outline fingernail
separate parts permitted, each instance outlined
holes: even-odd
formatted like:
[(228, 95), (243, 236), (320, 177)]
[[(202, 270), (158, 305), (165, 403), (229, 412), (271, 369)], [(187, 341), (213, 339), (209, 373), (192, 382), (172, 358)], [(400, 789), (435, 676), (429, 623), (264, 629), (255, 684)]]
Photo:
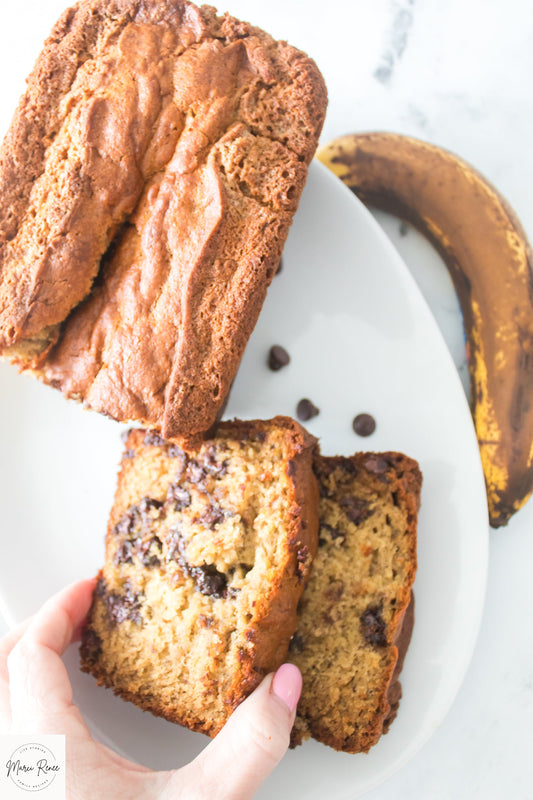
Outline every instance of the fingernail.
[(271, 687), (271, 691), (280, 699), (285, 703), (291, 713), (295, 711), (300, 697), (302, 686), (302, 677), (299, 669), (294, 664), (286, 663), (281, 666), (277, 671), (274, 676)]

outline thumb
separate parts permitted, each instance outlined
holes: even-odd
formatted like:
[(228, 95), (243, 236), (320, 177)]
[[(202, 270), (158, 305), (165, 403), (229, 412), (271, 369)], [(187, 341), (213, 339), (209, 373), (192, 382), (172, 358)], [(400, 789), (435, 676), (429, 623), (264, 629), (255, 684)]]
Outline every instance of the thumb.
[(297, 667), (291, 664), (283, 664), (274, 675), (268, 675), (259, 686), (235, 711), (219, 734), (189, 766), (192, 770), (197, 769), (203, 796), (216, 799), (250, 800), (287, 751), (302, 686), (302, 677)]

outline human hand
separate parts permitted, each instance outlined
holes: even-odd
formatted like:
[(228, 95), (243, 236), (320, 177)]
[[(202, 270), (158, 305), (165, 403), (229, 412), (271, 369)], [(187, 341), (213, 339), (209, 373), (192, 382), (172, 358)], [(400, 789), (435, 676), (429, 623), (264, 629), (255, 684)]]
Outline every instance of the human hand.
[(91, 602), (95, 581), (85, 580), (72, 585), (50, 599), (39, 612), (0, 640), (0, 733), (29, 734), (66, 734), (67, 800), (88, 800), (97, 797), (107, 800), (204, 800), (247, 800), (252, 797), (286, 752), (301, 688), (301, 675), (294, 665), (285, 664), (273, 675), (267, 676), (256, 690), (238, 707), (222, 730), (191, 763), (178, 770), (155, 772), (127, 760), (93, 739), (78, 708), (74, 705), (71, 685), (61, 657), (68, 645), (78, 637)]

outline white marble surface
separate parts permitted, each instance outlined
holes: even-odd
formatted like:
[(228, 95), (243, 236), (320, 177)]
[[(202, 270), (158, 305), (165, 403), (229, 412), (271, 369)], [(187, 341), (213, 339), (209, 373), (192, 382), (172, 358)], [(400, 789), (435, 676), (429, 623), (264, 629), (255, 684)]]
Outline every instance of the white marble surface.
[[(527, 0), (432, 0), (330, 0), (326, 3), (313, 0), (229, 0), (222, 8), (250, 20), (311, 53), (323, 71), (329, 90), (330, 104), (322, 141), (353, 131), (388, 130), (417, 136), (455, 151), (481, 171), (500, 189), (517, 211), (528, 234), (533, 241), (533, 149), (530, 144), (533, 121), (533, 94), (529, 86), (533, 69), (533, 11)], [(533, 502), (528, 503), (503, 530), (490, 531), (490, 563), (485, 612), (472, 663), (452, 709), (438, 731), (413, 760), (379, 788), (366, 795), (371, 800), (499, 800), (504, 797), (522, 800), (533, 799), (533, 762), (531, 755), (533, 712), (533, 580)], [(24, 52), (35, 53), (63, 4), (63, 0), (21, 0), (12, 6), (1, 0), (0, 51), (15, 65), (9, 74), (4, 73), (0, 94), (0, 125), (4, 129), (30, 64), (20, 57), (20, 37), (25, 37)], [(397, 221), (378, 216), (415, 275), (434, 312), (462, 375), (466, 377), (462, 330), (458, 308), (447, 274), (436, 256), (414, 231), (401, 237)], [(0, 619), (0, 634), (7, 627)]]

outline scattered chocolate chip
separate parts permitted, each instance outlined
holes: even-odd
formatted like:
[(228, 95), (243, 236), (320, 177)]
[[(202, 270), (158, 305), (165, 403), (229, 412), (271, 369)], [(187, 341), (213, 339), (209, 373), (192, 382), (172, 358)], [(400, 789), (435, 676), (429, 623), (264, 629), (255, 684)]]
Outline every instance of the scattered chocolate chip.
[(287, 351), (281, 345), (274, 345), (269, 349), (268, 361), (267, 361), (269, 369), (273, 371), (278, 371), (283, 367), (288, 365), (290, 361), (290, 357)]
[(184, 573), (193, 579), (196, 590), (203, 594), (217, 598), (225, 598), (228, 596), (227, 577), (224, 573), (219, 572), (214, 565), (191, 565), (188, 561), (186, 555), (186, 545), (178, 528), (174, 528), (170, 533), (167, 561), (174, 561), (180, 566)]
[(227, 459), (221, 462), (217, 458), (217, 452), (214, 446), (212, 444), (207, 450), (205, 457), (205, 468), (208, 474), (216, 478), (221, 478), (227, 473), (228, 465)]
[(370, 509), (369, 504), (366, 500), (357, 497), (349, 496), (341, 499), (339, 504), (350, 521), (357, 525), (364, 521), (373, 513)]
[(86, 664), (94, 665), (97, 661), (102, 652), (102, 640), (92, 628), (85, 628), (82, 634), (82, 638), (80, 648), (80, 653), (82, 661)]
[(194, 580), (196, 589), (203, 594), (216, 598), (222, 598), (226, 596), (227, 583), (227, 579), (224, 573), (219, 572), (214, 565), (189, 566), (189, 574)]
[(365, 639), (368, 643), (374, 646), (387, 646), (386, 629), (386, 625), (383, 619), (381, 606), (368, 606), (361, 616), (360, 619), (362, 631)]
[(155, 536), (149, 537), (155, 522), (161, 518), (163, 502), (154, 498), (145, 497), (136, 505), (132, 506), (124, 513), (115, 526), (114, 534), (119, 540), (113, 562), (118, 565), (122, 564), (133, 563), (134, 557), (138, 557), (145, 566), (155, 566), (158, 562), (153, 551), (148, 557), (145, 542), (159, 541)]
[(155, 431), (150, 430), (145, 433), (144, 440), (144, 445), (149, 446), (163, 446), (168, 443)]
[(153, 498), (145, 496), (141, 500), (138, 505), (138, 509), (141, 519), (141, 523), (145, 525), (153, 520), (154, 516), (156, 519), (160, 514), (151, 515), (151, 511), (159, 511), (163, 505), (163, 501)]
[(205, 453), (200, 459), (190, 459), (186, 467), (185, 477), (190, 483), (200, 486), (204, 484), (209, 476), (218, 479), (222, 477), (227, 473), (228, 465), (228, 460), (218, 461), (215, 446), (210, 446)]
[(320, 411), (309, 399), (305, 398), (300, 400), (297, 406), (296, 412), (297, 416), (300, 421), (307, 421), (314, 417), (318, 415)]
[[(327, 540), (324, 535), (327, 533), (332, 541), (340, 538), (344, 538), (345, 534), (327, 523), (321, 522), (319, 531), (319, 535), (322, 534), (321, 540), (323, 544), (327, 544)], [(320, 545), (320, 539), (319, 542)]]
[(228, 516), (232, 516), (233, 513), (221, 508), (219, 505), (213, 503), (207, 506), (198, 519), (203, 525), (213, 530), (215, 525), (224, 521)]
[(376, 430), (376, 422), (373, 416), (367, 413), (359, 413), (354, 419), (352, 425), (354, 432), (360, 436), (366, 437), (371, 435)]
[(130, 459), (134, 458), (136, 454), (134, 449), (128, 449), (124, 452), (123, 457), (125, 459)]
[(138, 625), (142, 624), (141, 608), (142, 604), (142, 598), (141, 594), (134, 591), (129, 581), (125, 581), (123, 588), (123, 593), (106, 593), (103, 597), (108, 618), (111, 624), (117, 625), (127, 620), (131, 621)]
[(199, 462), (195, 460), (190, 460), (187, 466), (185, 477), (191, 484), (196, 485), (200, 485), (204, 483), (207, 477), (207, 473), (205, 469)]
[(289, 651), (296, 653), (301, 653), (304, 648), (304, 641), (303, 637), (299, 634), (295, 632), (291, 638), (289, 645)]
[(184, 452), (179, 446), (175, 444), (170, 444), (167, 450), (167, 454), (169, 458), (187, 458)]
[(167, 492), (167, 501), (172, 507), (174, 511), (180, 511), (190, 506), (191, 502), (191, 494), (186, 488), (172, 482), (168, 487)]
[(364, 465), (367, 471), (378, 476), (382, 476), (389, 471), (390, 467), (390, 463), (384, 458), (380, 456), (374, 455), (370, 455), (364, 460)]
[(136, 553), (144, 567), (150, 568), (160, 566), (161, 562), (162, 543), (157, 536), (152, 536), (150, 539), (139, 541), (137, 545)]
[(134, 551), (134, 544), (130, 539), (126, 539), (117, 547), (113, 561), (114, 561), (115, 565), (125, 564), (129, 564), (133, 563)]

